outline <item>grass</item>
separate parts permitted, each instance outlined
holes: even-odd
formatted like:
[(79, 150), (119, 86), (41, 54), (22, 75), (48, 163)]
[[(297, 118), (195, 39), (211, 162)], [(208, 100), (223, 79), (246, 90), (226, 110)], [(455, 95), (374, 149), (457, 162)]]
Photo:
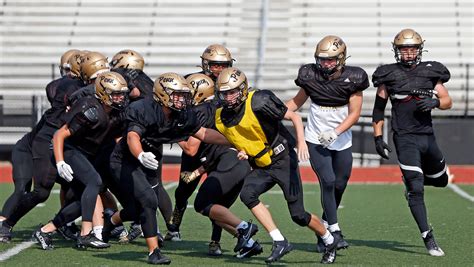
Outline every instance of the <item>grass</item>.
[[(350, 245), (349, 249), (338, 252), (337, 265), (352, 266), (382, 265), (425, 266), (473, 266), (474, 258), (474, 203), (462, 198), (449, 189), (425, 188), (425, 197), (428, 209), (429, 221), (432, 224), (437, 241), (446, 253), (446, 257), (431, 257), (427, 253), (403, 195), (403, 185), (368, 185), (350, 184), (346, 191), (339, 214), (339, 222)], [(271, 239), (260, 225), (260, 232), (255, 236), (264, 247), (264, 253), (251, 259), (239, 260), (233, 257), (232, 249), (236, 241), (224, 232), (221, 244), (225, 255), (217, 258), (207, 256), (207, 246), (210, 235), (210, 224), (207, 218), (194, 212), (192, 208), (187, 209), (181, 231), (184, 241), (165, 243), (164, 253), (170, 257), (173, 265), (186, 266), (204, 266), (215, 265), (224, 266), (265, 265), (264, 261), (271, 249)], [(79, 251), (73, 248), (73, 243), (63, 240), (58, 236), (54, 239), (55, 249), (51, 251), (43, 251), (36, 245), (0, 264), (7, 266), (43, 266), (47, 265), (66, 266), (134, 266), (146, 264), (146, 246), (143, 238), (132, 244), (123, 245), (113, 242), (111, 249)], [(279, 228), (295, 247), (294, 251), (284, 257), (278, 264), (309, 266), (319, 262), (321, 255), (315, 252), (315, 235), (307, 229), (299, 227), (291, 221), (285, 201), (278, 188), (274, 188), (270, 192), (263, 195), (261, 199), (270, 209)], [(0, 251), (4, 251), (28, 239), (38, 223), (46, 223), (58, 209), (58, 194), (52, 194), (44, 207), (37, 207), (22, 219), (14, 229), (14, 238), (11, 244), (0, 244)], [(307, 210), (319, 215), (321, 211), (319, 200), (319, 186), (307, 183), (304, 187), (305, 193), (305, 205)], [(238, 200), (231, 209), (244, 220), (254, 219), (251, 213)], [(3, 183), (0, 187), (0, 201), (2, 204), (12, 190), (12, 185)], [(470, 193), (474, 192), (474, 185), (464, 185), (460, 187)], [(163, 230), (164, 224), (160, 215), (159, 222)]]

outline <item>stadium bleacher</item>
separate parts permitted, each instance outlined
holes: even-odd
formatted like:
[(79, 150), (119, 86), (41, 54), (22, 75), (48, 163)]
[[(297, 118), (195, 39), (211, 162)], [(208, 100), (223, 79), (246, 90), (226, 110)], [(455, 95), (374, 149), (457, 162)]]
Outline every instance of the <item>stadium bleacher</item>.
[[(364, 68), (370, 75), (379, 64), (394, 62), (391, 42), (395, 34), (402, 28), (409, 27), (416, 29), (426, 41), (424, 60), (437, 60), (447, 65), (453, 77), (447, 86), (454, 100), (453, 109), (448, 111), (434, 111), (434, 115), (474, 115), (474, 95), (468, 92), (474, 81), (468, 69), (473, 63), (473, 35), (472, 24), (473, 2), (469, 0), (432, 1), (422, 0), (379, 1), (375, 0), (347, 1), (276, 0), (270, 1), (232, 0), (219, 1), (203, 0), (157, 0), (153, 1), (105, 0), (77, 0), (73, 1), (45, 0), (3, 0), (0, 12), (1, 41), (0, 58), (0, 115), (38, 113), (48, 106), (43, 92), (46, 84), (59, 75), (57, 64), (62, 53), (72, 48), (100, 51), (110, 57), (122, 49), (129, 48), (142, 52), (146, 61), (145, 71), (153, 78), (164, 72), (173, 71), (183, 74), (199, 70), (200, 55), (205, 47), (211, 43), (221, 43), (229, 47), (237, 61), (235, 65), (245, 71), (253, 86), (274, 90), (284, 101), (293, 96), (297, 89), (293, 81), (301, 64), (313, 62), (314, 45), (326, 34), (340, 35), (348, 44), (348, 65), (358, 65)], [(363, 115), (370, 115), (375, 93), (374, 88), (365, 91)], [(29, 127), (24, 120), (14, 120), (14, 125), (6, 125), (0, 121), (2, 127)], [(10, 102), (16, 93), (21, 101)], [(306, 112), (307, 104), (301, 112)]]

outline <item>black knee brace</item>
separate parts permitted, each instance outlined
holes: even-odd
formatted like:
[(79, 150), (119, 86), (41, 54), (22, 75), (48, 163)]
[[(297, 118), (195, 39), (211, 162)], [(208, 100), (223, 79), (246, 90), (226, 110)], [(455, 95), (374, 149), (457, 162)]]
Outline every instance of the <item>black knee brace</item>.
[(252, 188), (252, 186), (245, 186), (242, 190), (240, 194), (240, 198), (242, 202), (246, 205), (248, 209), (251, 209), (259, 204), (260, 202), (258, 198), (259, 196)]
[(291, 217), (293, 221), (294, 222), (300, 226), (304, 227), (309, 225), (311, 219), (311, 215), (307, 212), (302, 212), (304, 213), (292, 214), (291, 213)]

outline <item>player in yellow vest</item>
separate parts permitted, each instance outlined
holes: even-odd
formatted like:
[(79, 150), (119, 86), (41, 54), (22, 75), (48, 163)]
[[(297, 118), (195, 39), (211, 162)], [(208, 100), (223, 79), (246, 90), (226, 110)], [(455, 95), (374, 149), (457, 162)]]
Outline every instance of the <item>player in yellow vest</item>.
[[(307, 160), (309, 155), (307, 146), (304, 139), (304, 132), (301, 117), (287, 108), (284, 103), (268, 90), (260, 90), (249, 92), (247, 79), (244, 73), (236, 68), (227, 68), (219, 75), (216, 86), (216, 93), (221, 106), (216, 112), (216, 127), (240, 152), (241, 157), (248, 158), (253, 169), (245, 179), (240, 196), (243, 202), (270, 234), (274, 242), (271, 254), (266, 260), (267, 263), (275, 262), (293, 249), (292, 245), (283, 236), (275, 224), (269, 211), (259, 199), (259, 196), (277, 184), (282, 190), (288, 205), (292, 220), (300, 226), (306, 226), (319, 235), (327, 245), (321, 263), (333, 263), (336, 256), (336, 246), (339, 237), (334, 237), (326, 229), (317, 216), (305, 211), (303, 200), (302, 186), (298, 168), (298, 159)], [(282, 123), (282, 119), (291, 120), (296, 130), (298, 143)], [(249, 238), (257, 232), (258, 228), (253, 224), (241, 234)], [(295, 150), (297, 146), (298, 156)]]

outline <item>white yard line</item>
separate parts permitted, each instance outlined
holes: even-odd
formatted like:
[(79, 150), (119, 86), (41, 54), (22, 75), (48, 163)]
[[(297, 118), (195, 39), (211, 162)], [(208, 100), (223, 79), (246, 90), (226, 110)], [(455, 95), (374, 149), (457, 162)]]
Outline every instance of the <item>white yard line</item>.
[(164, 189), (167, 190), (169, 190), (173, 188), (178, 186), (179, 182), (171, 182), (171, 183), (164, 185)]
[(32, 241), (26, 241), (19, 244), (14, 247), (7, 250), (1, 253), (0, 254), (0, 262), (6, 261), (8, 259), (18, 254), (22, 251), (32, 246), (32, 245), (36, 243)]
[(448, 184), (448, 188), (449, 188), (455, 192), (455, 193), (464, 198), (470, 200), (468, 201), (474, 202), (474, 196), (472, 196), (463, 190), (455, 184)]

